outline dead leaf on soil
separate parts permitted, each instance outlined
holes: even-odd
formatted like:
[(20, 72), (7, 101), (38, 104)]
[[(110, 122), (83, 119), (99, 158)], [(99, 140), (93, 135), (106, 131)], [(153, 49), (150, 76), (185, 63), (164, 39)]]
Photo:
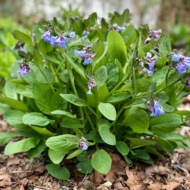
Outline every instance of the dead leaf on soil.
[(105, 183), (96, 188), (96, 189), (101, 190), (108, 190), (112, 185), (112, 183), (110, 182), (105, 182)]
[(181, 185), (179, 184), (181, 183), (174, 182), (170, 182), (166, 185), (163, 185), (162, 188), (168, 190), (174, 190)]
[(147, 168), (146, 169), (146, 173), (150, 173), (163, 175), (171, 173), (169, 169), (167, 167), (155, 165), (153, 165)]
[(4, 174), (0, 175), (0, 187), (4, 187), (12, 185), (11, 184), (11, 176), (7, 174)]
[(158, 183), (155, 183), (150, 185), (149, 184), (148, 189), (151, 190), (162, 190), (162, 184)]

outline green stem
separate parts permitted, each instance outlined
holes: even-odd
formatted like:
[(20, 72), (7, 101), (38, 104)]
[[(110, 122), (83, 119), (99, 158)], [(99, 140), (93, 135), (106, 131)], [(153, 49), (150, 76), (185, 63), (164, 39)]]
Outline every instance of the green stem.
[(127, 78), (129, 76), (125, 75), (127, 76), (124, 76), (122, 80), (110, 91), (109, 96), (123, 83)]
[[(79, 96), (78, 95), (74, 82), (74, 78), (72, 74), (72, 72), (69, 65), (67, 61), (66, 62), (67, 68), (69, 76), (73, 90), (75, 94), (75, 95)], [(84, 120), (84, 115), (83, 111), (81, 107), (79, 107), (80, 113), (80, 115), (82, 119), (82, 123), (84, 124), (85, 123)]]
[(54, 69), (52, 65), (53, 64), (49, 64), (49, 67), (53, 74), (55, 81), (55, 82), (59, 82), (58, 77), (57, 79), (57, 74)]
[(88, 110), (87, 112), (85, 108), (85, 113), (92, 128), (94, 131), (95, 128), (89, 115)]
[(53, 87), (49, 81), (48, 80), (46, 76), (43, 72), (41, 68), (39, 67), (38, 67), (40, 71), (44, 77), (46, 81), (50, 87), (54, 94), (55, 92), (55, 91)]

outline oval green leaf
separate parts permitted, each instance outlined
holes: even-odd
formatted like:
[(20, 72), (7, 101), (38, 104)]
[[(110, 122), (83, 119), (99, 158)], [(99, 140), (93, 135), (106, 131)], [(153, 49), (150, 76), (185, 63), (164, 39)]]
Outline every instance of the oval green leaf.
[(59, 95), (67, 101), (77, 106), (82, 107), (88, 106), (88, 105), (84, 100), (73, 94), (61, 94)]
[(37, 145), (40, 141), (40, 139), (38, 138), (31, 137), (33, 138), (29, 138), (23, 139), (21, 140), (16, 142), (12, 142), (8, 143), (6, 147), (5, 146), (5, 150), (4, 154), (7, 155), (13, 154), (21, 152), (25, 152), (31, 149), (32, 148), (36, 147)]
[(101, 113), (108, 119), (114, 121), (116, 118), (116, 112), (115, 108), (112, 104), (108, 103), (99, 103), (98, 108)]
[(92, 158), (91, 163), (93, 168), (99, 172), (103, 174), (107, 174), (110, 170), (111, 168), (112, 160), (109, 154), (104, 150), (97, 150), (92, 156)]
[(70, 178), (70, 174), (68, 169), (64, 167), (61, 168), (61, 166), (57, 164), (49, 164), (47, 165), (46, 166), (46, 167), (49, 173), (54, 177), (58, 179), (64, 180), (68, 180)]

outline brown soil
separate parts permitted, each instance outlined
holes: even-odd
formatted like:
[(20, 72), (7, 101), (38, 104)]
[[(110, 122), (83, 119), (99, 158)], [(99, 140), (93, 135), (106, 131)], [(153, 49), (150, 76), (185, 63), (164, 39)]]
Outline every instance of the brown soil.
[[(101, 190), (110, 190), (108, 189), (117, 190), (190, 190), (190, 154), (187, 150), (179, 149), (175, 150), (172, 154), (165, 155), (164, 159), (156, 158), (154, 165), (147, 165), (142, 163), (136, 162), (129, 166), (120, 156), (110, 151), (113, 162), (111, 170), (106, 176), (97, 172), (94, 172), (90, 175), (86, 175), (79, 173), (76, 169), (75, 165), (72, 161), (68, 161), (65, 163), (71, 172), (71, 179), (65, 181), (56, 179), (51, 176), (48, 173), (45, 167), (46, 159), (47, 159), (45, 155), (35, 158), (28, 158), (25, 153), (19, 153), (14, 155), (6, 156), (3, 155), (4, 146), (0, 147), (0, 190), (73, 190), (92, 190), (96, 189)], [(2, 119), (0, 122), (0, 132), (9, 131), (12, 130)], [(182, 127), (179, 132), (189, 136), (189, 128)]]

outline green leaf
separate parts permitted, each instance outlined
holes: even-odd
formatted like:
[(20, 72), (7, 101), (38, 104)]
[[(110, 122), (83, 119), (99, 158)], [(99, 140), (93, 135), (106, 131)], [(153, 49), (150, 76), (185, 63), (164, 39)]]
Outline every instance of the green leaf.
[(62, 88), (56, 91), (53, 96), (51, 100), (50, 107), (51, 105), (51, 110), (58, 110), (56, 109), (65, 110), (67, 107), (67, 101), (63, 99), (60, 95), (61, 93), (65, 93), (66, 91), (66, 89), (62, 87)]
[(159, 52), (161, 57), (167, 56), (171, 51), (170, 37), (166, 35), (162, 37), (161, 42), (159, 48)]
[(33, 93), (35, 102), (37, 106), (43, 113), (50, 114), (52, 110), (51, 109), (51, 101), (53, 94), (52, 90), (49, 86), (49, 85), (41, 83), (35, 82), (33, 86)]
[(17, 110), (24, 111), (24, 112), (28, 111), (28, 109), (24, 103), (20, 101), (14, 99), (1, 96), (0, 97), (0, 101), (1, 103), (9, 105), (10, 107)]
[(138, 150), (134, 150), (133, 153), (134, 154), (130, 157), (133, 159), (137, 159), (136, 158), (145, 160), (149, 160), (150, 159), (150, 155), (144, 150), (136, 149)]
[(41, 66), (43, 59), (42, 55), (40, 53), (37, 49), (34, 49), (33, 54), (33, 60), (35, 64), (39, 67)]
[(101, 137), (104, 142), (110, 145), (115, 145), (116, 143), (116, 139), (115, 135), (113, 135), (110, 131), (110, 125), (105, 123), (101, 124), (100, 122), (98, 125), (98, 130)]
[(27, 153), (27, 155), (31, 158), (33, 158), (39, 156), (44, 150), (46, 147), (44, 138), (43, 140), (42, 138), (36, 147), (30, 149)]
[(156, 145), (162, 150), (165, 152), (170, 152), (174, 150), (177, 146), (175, 142), (170, 142), (167, 140), (161, 139), (163, 138), (156, 137), (156, 139), (155, 139), (157, 143)]
[(23, 116), (22, 120), (24, 124), (29, 125), (45, 126), (55, 121), (53, 120), (51, 120), (47, 117), (41, 113), (35, 112), (30, 112), (32, 113), (28, 113)]
[(120, 92), (111, 96), (107, 99), (107, 102), (114, 103), (122, 102), (123, 101), (131, 97), (132, 96), (131, 93), (124, 92)]
[(143, 45), (144, 45), (142, 40), (141, 33), (139, 33), (138, 46), (138, 55), (141, 59), (142, 58), (145, 56), (145, 53), (143, 49)]
[(49, 148), (48, 151), (48, 155), (51, 161), (55, 164), (59, 164), (61, 162), (68, 151), (62, 150), (59, 149), (55, 150)]
[(135, 27), (131, 24), (129, 24), (126, 28), (122, 34), (122, 36), (126, 45), (129, 46), (130, 45), (134, 42), (137, 37), (137, 33)]
[(133, 149), (143, 147), (143, 146), (154, 145), (156, 142), (152, 140), (146, 140), (138, 138), (127, 138), (130, 142), (130, 148)]
[(99, 103), (98, 108), (101, 113), (108, 119), (114, 121), (116, 118), (116, 112), (115, 108), (112, 104), (108, 103)]
[(110, 156), (106, 151), (101, 149), (102, 150), (97, 150), (92, 156), (91, 163), (93, 168), (97, 171), (103, 174), (107, 174), (110, 170), (111, 168), (112, 160)]
[(77, 156), (77, 160), (80, 161), (85, 161), (88, 155), (87, 151), (83, 151), (82, 153)]
[[(83, 149), (78, 149), (76, 150), (67, 156), (66, 159), (71, 159), (79, 155), (83, 152)], [(85, 152), (86, 152), (86, 151), (85, 150)], [(86, 159), (86, 158), (85, 157), (85, 159)]]
[(26, 125), (22, 122), (22, 118), (24, 115), (24, 113), (18, 110), (9, 110), (5, 112), (3, 116), (3, 117), (9, 124), (10, 125), (13, 127), (15, 127), (19, 129), (20, 130), (24, 130), (24, 131), (28, 129), (28, 126)]
[(93, 169), (91, 164), (91, 160), (89, 158), (85, 159), (87, 160), (81, 161), (77, 164), (77, 171), (79, 171), (79, 172), (84, 174), (88, 174), (92, 173)]
[(182, 121), (181, 116), (173, 113), (166, 113), (162, 115), (159, 115), (150, 120), (151, 131), (155, 134), (159, 134), (158, 135), (162, 134), (166, 134), (171, 132), (175, 130), (176, 128), (180, 127), (183, 122)]
[(33, 137), (29, 138), (23, 139), (22, 140), (15, 142), (10, 142), (6, 145), (4, 154), (7, 155), (13, 154), (21, 152), (25, 152), (31, 149), (32, 148), (36, 147), (37, 145), (40, 141), (40, 139), (38, 138)]
[(67, 101), (77, 106), (82, 107), (88, 106), (88, 105), (84, 100), (73, 94), (61, 94), (59, 95)]
[(61, 122), (61, 127), (68, 128), (73, 128), (71, 129), (79, 128), (83, 128), (84, 126), (85, 125), (81, 124), (80, 120), (79, 120), (76, 118), (71, 118), (65, 117), (67, 118), (63, 118)]
[(43, 56), (48, 62), (55, 63), (58, 65), (62, 64), (61, 63), (59, 60), (51, 56), (49, 56), (45, 54), (43, 54)]
[(77, 62), (73, 60), (69, 55), (65, 54), (65, 56), (69, 63), (79, 75), (85, 79), (86, 79), (84, 72), (84, 70), (82, 66), (76, 63)]
[(78, 143), (78, 140), (76, 136), (68, 134), (63, 134), (65, 135), (54, 136), (56, 137), (51, 137), (47, 139), (46, 144), (50, 149), (57, 150), (59, 149), (65, 151), (71, 150), (77, 147)]
[(64, 180), (68, 180), (70, 178), (70, 174), (68, 169), (64, 167), (59, 166), (61, 165), (53, 164), (49, 164), (47, 165), (46, 166), (46, 167), (49, 173), (54, 177), (58, 179)]
[(136, 106), (133, 106), (125, 112), (125, 119), (123, 120), (123, 124), (127, 126), (130, 126), (134, 132), (141, 133), (145, 132), (148, 129), (149, 125), (149, 117), (145, 111), (141, 108)]
[(4, 92), (6, 96), (6, 97), (14, 99), (17, 99), (16, 86), (16, 85), (12, 83), (11, 79), (7, 79), (4, 87)]
[(46, 136), (50, 137), (48, 136), (54, 136), (57, 134), (55, 133), (54, 133), (45, 128), (38, 127), (34, 126), (30, 126), (30, 128), (31, 128), (35, 131), (41, 135), (48, 137)]
[(121, 141), (117, 141), (116, 146), (117, 150), (124, 156), (126, 156), (129, 152), (129, 148), (127, 144), (125, 142)]
[(113, 62), (116, 60), (114, 59), (118, 59), (121, 64), (124, 65), (125, 65), (127, 58), (127, 52), (124, 40), (123, 39), (120, 34), (116, 31), (115, 30), (111, 30), (108, 34), (107, 43), (108, 41), (108, 53), (110, 57)]
[(33, 45), (33, 43), (30, 37), (22, 32), (17, 30), (16, 29), (13, 33), (13, 35), (15, 38), (16, 39), (21, 42), (31, 45)]
[(105, 83), (103, 85), (99, 87), (97, 91), (98, 91), (98, 98), (99, 102), (102, 102), (106, 100), (109, 95), (109, 92)]
[(63, 115), (67, 116), (71, 118), (76, 118), (76, 115), (71, 114), (70, 112), (59, 110), (55, 110), (51, 112), (51, 114), (56, 115)]
[(106, 63), (107, 73), (105, 73), (109, 76), (107, 76), (106, 85), (107, 85), (109, 90), (110, 90), (115, 87), (118, 82), (119, 78), (119, 69), (117, 65), (113, 63), (108, 63), (107, 65)]
[(38, 45), (39, 51), (44, 54), (46, 54), (52, 51), (53, 49), (52, 45), (47, 43), (42, 39), (41, 39)]
[(98, 68), (95, 73), (95, 80), (98, 86), (100, 87), (101, 86), (106, 82), (107, 78), (107, 70), (105, 66), (102, 66)]
[(9, 140), (15, 137), (22, 136), (18, 133), (16, 132), (1, 132), (0, 135), (0, 145), (6, 144)]

